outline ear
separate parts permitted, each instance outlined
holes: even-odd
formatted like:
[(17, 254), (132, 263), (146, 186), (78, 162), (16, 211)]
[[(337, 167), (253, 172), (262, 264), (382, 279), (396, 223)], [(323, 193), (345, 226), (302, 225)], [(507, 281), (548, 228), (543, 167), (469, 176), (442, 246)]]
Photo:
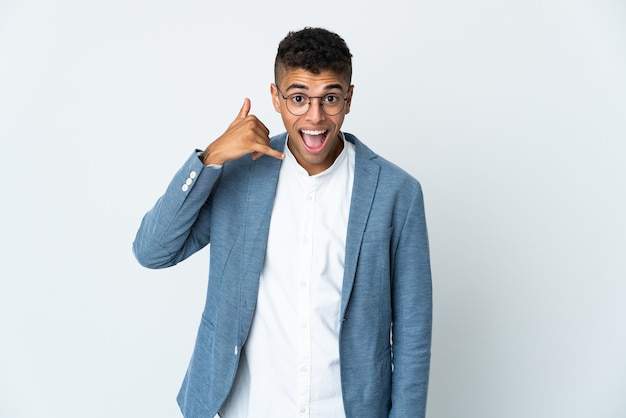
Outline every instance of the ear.
[(347, 114), (350, 112), (350, 108), (353, 94), (354, 89), (354, 85), (350, 85), (348, 92), (348, 98), (346, 103), (345, 114)]
[(276, 85), (273, 82), (270, 86), (270, 91), (273, 105), (276, 111), (276, 112), (280, 113), (281, 112), (280, 101), (281, 97), (279, 96), (279, 92)]

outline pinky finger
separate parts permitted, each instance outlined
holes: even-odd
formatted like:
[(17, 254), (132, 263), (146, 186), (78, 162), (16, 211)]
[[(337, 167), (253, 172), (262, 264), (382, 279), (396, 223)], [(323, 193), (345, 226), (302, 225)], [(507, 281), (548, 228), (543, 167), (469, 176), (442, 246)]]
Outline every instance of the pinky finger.
[(282, 160), (285, 158), (284, 154), (268, 146), (266, 146), (259, 150), (252, 153), (252, 159), (255, 160), (259, 158), (264, 155), (268, 155), (268, 156)]

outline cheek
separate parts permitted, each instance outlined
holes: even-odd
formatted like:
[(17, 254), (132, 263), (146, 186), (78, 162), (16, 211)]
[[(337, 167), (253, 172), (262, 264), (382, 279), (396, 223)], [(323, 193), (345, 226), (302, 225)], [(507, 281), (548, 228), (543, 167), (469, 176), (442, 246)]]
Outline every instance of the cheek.
[(287, 130), (289, 130), (291, 129), (291, 125), (289, 121), (289, 118), (285, 116), (285, 115), (281, 113), (281, 117), (284, 125)]
[[(332, 121), (337, 128), (338, 129), (340, 129), (342, 125), (344, 119), (343, 115), (338, 117), (337, 117), (334, 119)], [(346, 112), (347, 114), (347, 111)]]
[(288, 112), (282, 110), (281, 115), (284, 124), (287, 129), (295, 129), (295, 125), (299, 118), (292, 115)]

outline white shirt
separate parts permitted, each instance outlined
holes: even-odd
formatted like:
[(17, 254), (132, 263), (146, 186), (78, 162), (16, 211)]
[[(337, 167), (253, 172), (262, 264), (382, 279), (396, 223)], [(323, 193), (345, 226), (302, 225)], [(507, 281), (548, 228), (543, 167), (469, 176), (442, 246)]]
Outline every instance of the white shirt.
[(354, 145), (344, 139), (344, 148), (331, 167), (312, 177), (299, 165), (290, 151), (285, 146), (285, 159), (281, 166), (271, 220), (264, 266), (261, 272), (259, 294), (250, 332), (241, 354), (240, 362), (232, 391), (220, 413), (221, 418), (284, 417), (313, 418), (344, 417), (340, 372), (338, 339), (341, 320), (340, 312), (347, 228), (354, 175)]

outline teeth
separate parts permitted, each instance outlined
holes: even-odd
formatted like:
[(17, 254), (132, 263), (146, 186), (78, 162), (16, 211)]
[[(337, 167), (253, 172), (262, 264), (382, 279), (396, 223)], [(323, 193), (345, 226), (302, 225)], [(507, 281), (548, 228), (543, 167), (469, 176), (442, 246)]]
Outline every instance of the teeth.
[(325, 130), (303, 130), (301, 131), (303, 134), (310, 135), (321, 135), (325, 133), (327, 131)]

